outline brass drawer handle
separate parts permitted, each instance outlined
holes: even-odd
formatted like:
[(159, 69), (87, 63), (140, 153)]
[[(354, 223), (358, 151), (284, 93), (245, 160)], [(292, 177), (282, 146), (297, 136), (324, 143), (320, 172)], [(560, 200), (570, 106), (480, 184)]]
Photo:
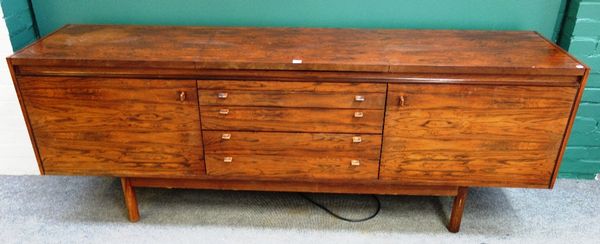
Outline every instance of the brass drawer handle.
[(226, 134), (222, 134), (222, 139), (225, 140), (229, 140), (231, 138), (231, 134), (225, 133)]
[(179, 100), (183, 102), (184, 101), (186, 100), (186, 93), (185, 91), (181, 91), (179, 94)]
[(353, 136), (352, 138), (352, 142), (355, 143), (360, 143), (362, 142), (362, 138), (359, 136)]
[(399, 96), (398, 100), (398, 104), (400, 107), (404, 107), (405, 105), (405, 98), (402, 94), (401, 96)]
[(230, 114), (229, 113), (229, 109), (220, 109), (219, 112), (219, 114), (224, 115)]
[(351, 160), (351, 165), (354, 166), (359, 166), (360, 165), (360, 161), (358, 160)]
[(228, 97), (228, 93), (224, 92), (220, 92), (222, 93), (218, 93), (217, 97), (220, 99), (226, 99)]
[(233, 159), (232, 157), (224, 157), (224, 162), (227, 163), (231, 163)]
[(364, 116), (363, 112), (355, 112), (354, 115), (355, 118), (360, 118), (364, 117)]
[(363, 102), (365, 101), (365, 97), (361, 95), (356, 95), (354, 100), (358, 102)]

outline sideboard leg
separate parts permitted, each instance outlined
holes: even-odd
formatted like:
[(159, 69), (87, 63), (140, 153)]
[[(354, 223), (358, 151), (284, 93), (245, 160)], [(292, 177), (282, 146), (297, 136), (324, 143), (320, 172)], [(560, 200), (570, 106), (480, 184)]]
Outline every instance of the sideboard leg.
[(448, 226), (448, 230), (453, 233), (457, 233), (459, 231), (461, 223), (464, 207), (468, 191), (468, 187), (459, 187), (458, 192), (459, 193), (455, 196), (450, 219)]
[(130, 180), (127, 178), (121, 178), (121, 182), (126, 206), (128, 211), (128, 217), (131, 222), (136, 222), (138, 221), (140, 217), (138, 207), (135, 190), (131, 184)]

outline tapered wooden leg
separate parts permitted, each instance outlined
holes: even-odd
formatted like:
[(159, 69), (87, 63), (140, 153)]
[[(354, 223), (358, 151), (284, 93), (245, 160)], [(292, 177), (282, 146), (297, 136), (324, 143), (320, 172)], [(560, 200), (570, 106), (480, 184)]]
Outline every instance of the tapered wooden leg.
[(457, 233), (459, 231), (461, 223), (464, 207), (466, 199), (468, 192), (468, 188), (466, 187), (459, 187), (458, 192), (459, 193), (455, 196), (450, 219), (448, 226), (448, 230), (453, 233)]
[(135, 190), (132, 186), (130, 180), (127, 178), (121, 178), (121, 182), (124, 195), (125, 203), (126, 206), (128, 211), (128, 217), (131, 222), (137, 222), (140, 218), (137, 201), (136, 197)]

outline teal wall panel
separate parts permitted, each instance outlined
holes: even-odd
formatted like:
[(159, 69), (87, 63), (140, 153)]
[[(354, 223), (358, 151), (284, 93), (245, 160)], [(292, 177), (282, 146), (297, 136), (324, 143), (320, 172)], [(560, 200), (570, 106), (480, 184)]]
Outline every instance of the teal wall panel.
[(164, 25), (208, 25), (231, 26), (267, 26), (389, 28), (467, 29), (516, 30), (535, 30), (552, 39), (556, 37), (557, 23), (560, 23), (564, 0), (421, 0), (417, 1), (399, 0), (214, 0), (156, 0), (134, 1), (110, 0), (32, 0), (41, 34), (44, 35), (67, 23), (153, 24)]
[(3, 12), (3, 16), (9, 32), (9, 37), (14, 50), (17, 50), (36, 40), (37, 37), (35, 32), (30, 8), (28, 2), (25, 0), (1, 0), (0, 3)]

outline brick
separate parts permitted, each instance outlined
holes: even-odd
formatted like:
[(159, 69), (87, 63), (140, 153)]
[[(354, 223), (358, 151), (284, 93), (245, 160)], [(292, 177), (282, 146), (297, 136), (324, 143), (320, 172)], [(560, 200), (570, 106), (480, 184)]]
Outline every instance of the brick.
[(600, 118), (600, 104), (581, 103), (577, 112), (577, 116), (581, 117)]
[(32, 29), (27, 30), (29, 31), (24, 31), (17, 35), (12, 36), (10, 37), (11, 43), (13, 47), (13, 51), (16, 51), (35, 41), (36, 39), (35, 34)]
[(580, 132), (576, 130), (573, 130), (569, 138), (568, 145), (568, 146), (575, 147), (575, 146), (588, 147), (600, 145), (600, 132), (597, 131), (589, 133)]
[(584, 173), (595, 174), (600, 172), (600, 161), (598, 162), (593, 162), (581, 160), (571, 161), (567, 160), (563, 160), (563, 164), (561, 164), (560, 172), (579, 173)]
[(600, 88), (586, 88), (584, 91), (582, 98), (582, 102), (589, 103), (600, 103)]
[(2, 12), (4, 13), (4, 17), (7, 18), (12, 16), (16, 14), (17, 13), (24, 11), (29, 11), (29, 6), (27, 1), (25, 0), (2, 0), (1, 2)]
[[(586, 88), (596, 88), (594, 87), (600, 88), (600, 73), (593, 73), (598, 71), (597, 70), (592, 69), (592, 73), (589, 76), (586, 84)], [(596, 69), (600, 70), (600, 67)]]
[(592, 72), (596, 73), (600, 73), (600, 55), (594, 55), (592, 56), (583, 56), (579, 57), (578, 55), (578, 59), (588, 65), (592, 70)]
[(579, 8), (577, 12), (577, 18), (584, 18), (600, 20), (600, 2), (583, 1), (579, 4)]
[(569, 138), (568, 145), (569, 147), (582, 146), (596, 146), (600, 145), (600, 132), (598, 120), (593, 118), (581, 117), (577, 116), (574, 124)]
[(570, 172), (565, 172), (559, 171), (558, 177), (560, 178), (575, 179), (592, 180), (596, 179), (596, 175), (593, 173), (588, 173)]
[(577, 19), (572, 35), (575, 36), (587, 36), (591, 37), (600, 36), (600, 21), (588, 19)]
[(597, 119), (585, 117), (577, 116), (574, 123), (573, 130), (573, 131), (577, 131), (583, 133), (590, 133), (594, 131), (598, 128), (598, 121)]
[(7, 27), (9, 31), (9, 35), (12, 36), (21, 34), (21, 32), (25, 31), (30, 28), (32, 27), (32, 22), (31, 17), (29, 11), (25, 10), (27, 11), (22, 11), (11, 16), (5, 19)]
[(575, 38), (571, 38), (568, 48), (569, 53), (570, 53), (576, 56), (588, 56), (594, 54), (597, 48), (598, 44), (598, 39), (594, 38), (586, 37), (581, 38), (577, 37), (573, 37)]
[(600, 132), (587, 133), (583, 133), (573, 130), (569, 138), (568, 145), (569, 146), (580, 146), (584, 147), (595, 146), (600, 145)]
[(575, 161), (592, 163), (596, 163), (600, 168), (600, 147), (575, 146), (567, 146), (566, 153), (563, 159), (569, 161)]

